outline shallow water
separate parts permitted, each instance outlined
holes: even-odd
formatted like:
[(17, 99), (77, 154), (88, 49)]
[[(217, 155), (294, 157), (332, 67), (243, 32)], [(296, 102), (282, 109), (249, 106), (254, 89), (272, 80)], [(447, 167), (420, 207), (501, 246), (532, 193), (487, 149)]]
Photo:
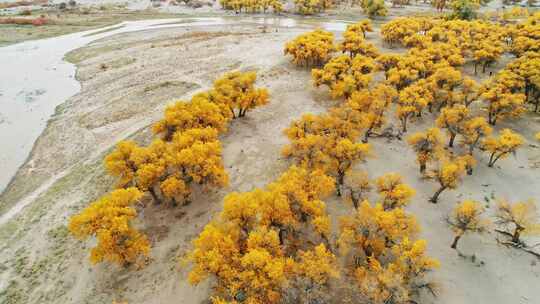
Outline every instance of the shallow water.
[[(238, 24), (257, 24), (273, 26), (297, 28), (311, 28), (320, 27), (333, 32), (342, 32), (348, 23), (344, 21), (327, 22), (315, 19), (306, 18), (248, 17), (239, 16), (237, 17), (188, 18), (131, 21), (104, 28), (45, 39), (29, 41), (0, 48), (0, 138), (2, 145), (0, 152), (0, 191), (3, 191), (18, 169), (27, 159), (36, 140), (43, 131), (50, 117), (54, 114), (55, 108), (80, 91), (80, 84), (75, 78), (76, 66), (63, 60), (65, 54), (75, 49), (82, 47), (95, 40), (121, 33), (160, 28)], [(105, 29), (112, 30), (100, 33)]]

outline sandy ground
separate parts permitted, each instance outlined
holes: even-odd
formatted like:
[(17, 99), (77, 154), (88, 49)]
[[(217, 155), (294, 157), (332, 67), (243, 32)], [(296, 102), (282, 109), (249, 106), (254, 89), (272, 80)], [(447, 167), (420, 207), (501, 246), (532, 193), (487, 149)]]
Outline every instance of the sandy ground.
[[(118, 35), (93, 43), (66, 56), (78, 65), (77, 76), (82, 85), (82, 91), (61, 106), (36, 144), (30, 160), (19, 172), (13, 185), (1, 198), (6, 201), (18, 202), (39, 185), (47, 189), (11, 220), (0, 226), (0, 303), (109, 303), (113, 300), (125, 300), (131, 303), (204, 303), (210, 292), (208, 283), (193, 288), (186, 281), (187, 270), (178, 261), (190, 247), (190, 241), (220, 209), (223, 196), (232, 191), (247, 191), (264, 185), (276, 178), (289, 165), (280, 155), (281, 148), (287, 141), (281, 131), (304, 113), (320, 113), (333, 105), (324, 89), (313, 89), (309, 71), (292, 66), (282, 54), (283, 44), (301, 32), (297, 29), (272, 28), (267, 34), (258, 26), (231, 26), (163, 29)], [(126, 270), (108, 265), (90, 266), (88, 255), (93, 242), (77, 242), (67, 232), (66, 225), (70, 216), (85, 207), (89, 202), (111, 189), (113, 182), (103, 171), (102, 159), (118, 140), (130, 138), (146, 143), (150, 138), (149, 125), (161, 116), (164, 106), (172, 100), (189, 98), (194, 93), (209, 87), (213, 79), (230, 69), (257, 70), (259, 75), (258, 85), (268, 87), (271, 94), (271, 104), (248, 113), (246, 118), (232, 123), (227, 134), (222, 137), (225, 166), (230, 176), (230, 186), (225, 189), (195, 193), (193, 204), (173, 210), (162, 206), (150, 206), (142, 210), (137, 225), (152, 238), (151, 264), (140, 270)], [(470, 198), (482, 201), (491, 213), (497, 196), (514, 201), (540, 197), (539, 177), (540, 147), (534, 143), (533, 135), (540, 127), (539, 117), (530, 115), (521, 120), (501, 124), (498, 128), (513, 127), (527, 138), (528, 144), (514, 157), (501, 161), (495, 169), (487, 168), (485, 155), (479, 157), (480, 163), (473, 177), (466, 177), (462, 187), (442, 194), (439, 205), (428, 204), (427, 199), (437, 189), (434, 183), (420, 179), (414, 155), (405, 142), (371, 139), (376, 157), (363, 166), (373, 178), (391, 171), (398, 171), (418, 192), (409, 210), (415, 214), (423, 227), (422, 237), (429, 241), (429, 253), (440, 260), (442, 265), (432, 276), (441, 288), (437, 298), (426, 297), (421, 303), (463, 304), (476, 303), (539, 303), (540, 264), (530, 255), (496, 245), (495, 234), (465, 236), (459, 245), (466, 255), (475, 255), (475, 262), (458, 256), (450, 247), (453, 234), (443, 219), (459, 199)], [(350, 206), (332, 198), (327, 201), (332, 218), (351, 212)], [(434, 117), (426, 115), (423, 120), (412, 125), (410, 133), (432, 125)], [(380, 47), (376, 32), (367, 36)]]

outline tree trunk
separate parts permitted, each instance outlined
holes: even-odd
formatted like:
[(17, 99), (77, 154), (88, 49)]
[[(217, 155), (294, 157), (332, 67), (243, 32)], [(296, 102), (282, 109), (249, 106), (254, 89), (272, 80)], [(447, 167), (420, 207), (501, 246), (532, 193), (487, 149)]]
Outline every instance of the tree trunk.
[(467, 175), (472, 175), (473, 173), (473, 167), (468, 165), (467, 165), (466, 169), (467, 171)]
[(364, 137), (362, 141), (363, 143), (367, 143), (368, 141), (368, 139), (371, 134), (372, 128), (374, 127), (371, 127), (365, 132)]
[(450, 140), (448, 145), (449, 147), (453, 147), (454, 142), (456, 135), (455, 133), (451, 133)]
[(426, 164), (427, 163), (424, 162), (420, 163), (420, 173), (423, 174), (425, 172), (426, 168)]
[(148, 190), (152, 197), (154, 201), (154, 203), (159, 204), (162, 202), (159, 200), (157, 195), (155, 191), (152, 187), (149, 187)]
[(279, 227), (279, 234), (278, 232), (279, 237), (280, 245), (284, 245), (284, 242), (286, 230), (281, 227)]
[(488, 164), (488, 167), (493, 167), (496, 161), (499, 159), (500, 155), (496, 157), (495, 156), (495, 152), (493, 152), (490, 157)]
[(405, 133), (407, 132), (407, 119), (403, 119), (402, 122), (402, 132)]
[(493, 113), (492, 112), (490, 108), (488, 115), (488, 120), (489, 124), (495, 126), (496, 124), (496, 115)]
[(512, 242), (517, 244), (520, 243), (520, 234), (522, 230), (523, 229), (519, 226), (517, 226), (514, 231), (513, 235), (512, 236)]
[(456, 249), (457, 247), (458, 242), (461, 237), (461, 235), (459, 234), (457, 235), (456, 235), (451, 246), (452, 249)]
[(442, 187), (438, 189), (430, 200), (430, 202), (431, 202), (435, 204), (437, 203), (439, 195), (446, 189), (446, 186), (442, 186)]
[(343, 185), (344, 179), (344, 173), (338, 172), (338, 175), (336, 189), (336, 193), (338, 197), (341, 197), (341, 186)]
[(355, 197), (351, 189), (351, 200), (356, 211), (357, 208), (358, 210), (358, 205), (359, 199)]

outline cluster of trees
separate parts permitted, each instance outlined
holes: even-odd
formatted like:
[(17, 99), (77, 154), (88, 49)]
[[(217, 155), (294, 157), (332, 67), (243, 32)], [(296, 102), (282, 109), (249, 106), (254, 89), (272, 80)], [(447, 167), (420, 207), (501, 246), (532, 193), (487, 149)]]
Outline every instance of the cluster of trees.
[[(502, 52), (492, 50), (493, 56), (477, 55), (478, 51), (486, 52), (487, 46), (499, 48), (507, 37), (502, 26), (476, 21), (438, 21), (427, 18), (398, 18), (383, 26), (382, 33), (386, 41), (392, 44), (400, 43), (411, 48), (405, 55), (380, 54), (375, 46), (365, 39), (365, 33), (371, 30), (369, 21), (363, 21), (348, 27), (341, 42), (334, 46), (331, 34), (319, 31), (306, 34), (287, 44), (285, 53), (295, 54), (293, 61), (301, 65), (311, 62), (322, 64), (327, 60), (324, 66), (312, 69), (314, 86), (328, 86), (331, 97), (338, 99), (343, 98), (347, 101), (323, 116), (307, 115), (286, 132), (293, 144), (286, 148), (286, 155), (304, 161), (308, 160), (330, 165), (329, 157), (339, 142), (333, 137), (338, 136), (354, 142), (356, 136), (363, 135), (364, 144), (373, 136), (390, 136), (387, 127), (387, 116), (392, 104), (396, 104), (395, 114), (401, 125), (401, 133), (405, 133), (409, 122), (423, 116), (427, 112), (437, 114), (436, 127), (410, 136), (409, 143), (416, 151), (421, 173), (436, 180), (441, 185), (430, 200), (435, 203), (444, 190), (457, 188), (465, 172), (471, 175), (476, 162), (474, 151), (479, 148), (490, 153), (489, 168), (497, 161), (516, 151), (523, 143), (522, 137), (510, 130), (503, 130), (499, 137), (488, 137), (497, 121), (522, 114), (525, 94), (518, 91), (517, 77), (506, 71), (500, 73), (490, 81), (481, 85), (472, 79), (463, 75), (458, 68), (470, 60), (485, 67), (499, 58)], [(448, 136), (448, 147), (453, 148), (457, 137), (464, 152), (457, 156), (444, 149), (442, 128)], [(528, 95), (536, 95), (534, 61), (528, 60), (531, 70), (528, 80)], [(380, 71), (385, 73), (385, 81), (372, 86), (373, 74)], [(334, 170), (333, 174), (337, 179), (339, 192), (344, 179), (345, 170)], [(475, 107), (480, 100), (483, 104), (488, 119), (478, 115)], [(345, 54), (329, 58), (333, 50), (339, 50)], [(363, 156), (358, 155), (358, 160), (365, 160)], [(433, 164), (428, 173), (425, 168)], [(326, 131), (333, 128), (334, 132)]]
[[(271, 9), (273, 13), (280, 14), (284, 9), (285, 2), (279, 0), (220, 0), (220, 3), (223, 9), (228, 10), (232, 10), (238, 13), (244, 12), (247, 13), (267, 13)], [(298, 14), (305, 15), (310, 15), (320, 13), (331, 7), (333, 5), (333, 1), (329, 0), (294, 0), (295, 9)]]
[(261, 12), (266, 13), (271, 8), (274, 13), (279, 13), (283, 11), (284, 3), (279, 0), (220, 0), (220, 4), (224, 10), (233, 10), (237, 13), (243, 12), (250, 13), (259, 13)]
[(349, 190), (363, 196), (374, 184), (379, 195), (377, 203), (372, 205), (367, 199), (356, 205), (354, 214), (341, 218), (339, 234), (333, 237), (330, 222), (323, 199), (334, 192), (335, 184), (334, 178), (326, 174), (324, 169), (316, 169), (293, 165), (278, 179), (264, 188), (242, 193), (231, 193), (225, 197), (223, 210), (201, 233), (193, 242), (194, 250), (189, 254), (194, 266), (188, 277), (193, 285), (212, 277), (216, 283), (216, 294), (212, 299), (213, 303), (311, 303), (312, 299), (329, 300), (331, 283), (351, 285), (356, 296), (377, 303), (408, 303), (420, 288), (431, 288), (431, 284), (424, 278), (426, 273), (439, 266), (439, 262), (426, 255), (426, 240), (417, 239), (419, 226), (414, 217), (402, 209), (411, 199), (415, 191), (404, 183), (397, 173), (386, 174), (371, 182), (361, 170), (347, 174)]
[(134, 206), (147, 192), (156, 204), (167, 203), (174, 205), (189, 203), (193, 185), (220, 187), (227, 185), (228, 177), (223, 165), (218, 135), (226, 130), (230, 120), (237, 117), (243, 117), (248, 111), (269, 101), (267, 89), (255, 88), (256, 72), (235, 72), (225, 74), (215, 81), (213, 87), (208, 91), (197, 94), (189, 102), (179, 101), (166, 107), (163, 118), (152, 126), (156, 137), (149, 146), (140, 146), (132, 141), (121, 141), (105, 159), (105, 166), (109, 174), (117, 178), (117, 189), (94, 202), (72, 218), (69, 224), (70, 231), (81, 240), (96, 235), (98, 242), (91, 255), (92, 262), (109, 261), (124, 265), (135, 262), (139, 256), (149, 254), (149, 244), (147, 238), (133, 227), (131, 220), (138, 215)]
[[(322, 69), (314, 69), (312, 73), (316, 85), (327, 85), (335, 98), (347, 98), (344, 102), (322, 114), (306, 114), (294, 122), (284, 131), (290, 142), (283, 150), (283, 154), (294, 163), (280, 178), (263, 188), (244, 193), (231, 193), (225, 197), (223, 211), (208, 225), (194, 242), (194, 249), (190, 255), (194, 265), (189, 278), (194, 285), (210, 277), (217, 283), (216, 296), (212, 298), (213, 303), (275, 303), (290, 302), (301, 303), (330, 298), (329, 288), (334, 281), (352, 286), (360, 298), (377, 303), (408, 303), (420, 288), (431, 288), (424, 275), (438, 266), (438, 262), (426, 255), (426, 241), (418, 239), (419, 227), (414, 216), (403, 209), (411, 200), (415, 192), (397, 173), (387, 173), (371, 182), (364, 171), (354, 171), (355, 165), (366, 160), (371, 155), (371, 147), (366, 140), (381, 130), (385, 124), (384, 113), (398, 96), (395, 88), (383, 83), (370, 87), (371, 76), (377, 69), (378, 50), (371, 44), (368, 52), (350, 41), (357, 41), (365, 46), (364, 33), (371, 30), (369, 22), (362, 22), (349, 28), (358, 35), (335, 47), (331, 34), (319, 31), (306, 34), (287, 44), (285, 52), (294, 56), (293, 61), (299, 65), (326, 64)], [(333, 232), (323, 199), (334, 193), (354, 205), (355, 214), (341, 218), (339, 232)], [(375, 203), (370, 203), (366, 195), (374, 188), (378, 195)], [(330, 59), (331, 52), (338, 49), (347, 53)], [(357, 142), (362, 137), (365, 142)]]
[[(284, 9), (285, 2), (278, 0), (220, 0), (220, 4), (223, 9), (234, 11), (237, 13), (266, 13), (271, 10), (274, 13), (281, 13)], [(294, 9), (298, 14), (305, 15), (311, 15), (321, 13), (335, 5), (337, 1), (329, 0), (294, 0)], [(352, 4), (359, 4), (365, 14), (372, 18), (379, 16), (385, 16), (387, 13), (387, 9), (384, 0), (366, 0), (358, 1), (354, 0)]]
[[(401, 124), (401, 133), (405, 133), (409, 122), (425, 115), (436, 114), (435, 126), (408, 136), (407, 141), (416, 154), (420, 172), (438, 182), (438, 188), (430, 200), (435, 204), (444, 190), (457, 188), (466, 173), (471, 175), (476, 164), (475, 152), (480, 149), (489, 155), (489, 167), (516, 151), (524, 142), (522, 136), (506, 128), (493, 137), (493, 128), (500, 120), (521, 115), (528, 100), (538, 107), (539, 83), (538, 39), (530, 29), (539, 17), (534, 15), (521, 25), (506, 27), (478, 21), (443, 21), (426, 18), (398, 18), (382, 27), (382, 35), (389, 44), (401, 44), (410, 48), (404, 55), (382, 54), (365, 37), (373, 29), (367, 20), (348, 27), (341, 42), (335, 45), (332, 33), (320, 30), (307, 33), (286, 44), (285, 51), (298, 66), (311, 66), (314, 85), (328, 87), (331, 97), (343, 100), (325, 114), (304, 114), (284, 131), (289, 141), (282, 154), (294, 163), (277, 180), (262, 188), (243, 193), (231, 193), (225, 197), (222, 212), (208, 224), (193, 242), (194, 248), (189, 256), (194, 265), (188, 279), (194, 285), (212, 277), (217, 286), (213, 304), (309, 302), (329, 297), (333, 282), (353, 285), (360, 298), (373, 303), (410, 303), (420, 288), (432, 288), (425, 275), (440, 264), (426, 254), (426, 241), (418, 238), (419, 226), (414, 216), (404, 210), (416, 192), (396, 173), (385, 174), (372, 181), (364, 171), (353, 170), (358, 164), (366, 161), (372, 153), (369, 138), (379, 136), (395, 136), (388, 128), (388, 114), (395, 107), (395, 116)], [(118, 180), (117, 189), (97, 200), (71, 219), (69, 229), (77, 238), (97, 237), (97, 245), (91, 251), (91, 262), (108, 261), (124, 265), (136, 262), (150, 252), (150, 241), (132, 222), (137, 216), (137, 204), (146, 193), (156, 203), (189, 204), (193, 185), (224, 187), (228, 182), (222, 161), (219, 134), (225, 132), (231, 119), (242, 117), (250, 110), (268, 102), (268, 90), (255, 87), (255, 72), (231, 72), (216, 80), (210, 90), (197, 94), (188, 102), (181, 101), (167, 107), (163, 118), (152, 126), (156, 138), (146, 147), (131, 141), (122, 141), (105, 159), (106, 170)], [(501, 227), (499, 232), (510, 237), (511, 244), (522, 245), (521, 235), (539, 230), (534, 204), (501, 202), (497, 208), (495, 223)], [(484, 231), (490, 223), (482, 217), (483, 209), (478, 202), (467, 200), (460, 203), (448, 219), (455, 232), (452, 248), (457, 248), (459, 239), (466, 233)], [(519, 57), (487, 82), (480, 85), (457, 69), (470, 60), (484, 70), (501, 57), (506, 49)], [(338, 232), (333, 231), (324, 200), (333, 193), (352, 203), (355, 213), (340, 219)], [(475, 105), (481, 102), (488, 118), (478, 115)], [(377, 72), (384, 73), (385, 81), (372, 83)], [(377, 198), (370, 201), (368, 193), (376, 189)], [(338, 50), (343, 54), (331, 57)], [(456, 149), (456, 138), (461, 149)]]
[[(538, 54), (533, 43), (518, 43), (524, 40), (538, 42), (530, 29), (525, 30), (529, 24), (534, 24), (539, 16), (531, 16), (524, 24), (513, 26), (503, 26), (489, 22), (456, 20), (442, 21), (426, 18), (398, 18), (384, 25), (381, 30), (384, 40), (391, 45), (401, 44), (410, 48), (405, 55), (384, 54), (375, 59), (385, 73), (387, 83), (393, 85), (398, 92), (396, 115), (402, 126), (401, 131), (406, 133), (409, 122), (423, 115), (425, 111), (438, 114), (436, 127), (410, 136), (409, 143), (416, 152), (421, 172), (425, 173), (428, 163), (434, 163), (434, 170), (427, 175), (438, 181), (440, 187), (430, 201), (436, 202), (440, 193), (447, 189), (456, 188), (465, 171), (470, 175), (476, 162), (473, 152), (478, 148), (489, 153), (488, 167), (493, 167), (496, 161), (516, 151), (524, 142), (522, 137), (509, 129), (503, 129), (498, 137), (490, 137), (493, 128), (499, 121), (512, 117), (518, 117), (524, 113), (527, 101), (534, 104), (536, 112), (538, 103)], [(485, 83), (480, 84), (462, 74), (458, 68), (471, 60), (475, 68), (481, 65), (483, 73), (492, 64), (498, 61), (505, 51), (522, 55)], [(441, 128), (448, 134), (448, 147), (453, 148), (456, 137), (460, 139), (460, 145), (466, 147), (460, 156), (444, 150)], [(479, 101), (487, 117), (480, 116), (477, 110)], [(522, 51), (515, 51), (516, 44), (521, 45)]]
[[(315, 289), (327, 286), (329, 280), (338, 277), (336, 256), (328, 249), (328, 239), (330, 231), (330, 222), (325, 210), (325, 203), (321, 200), (334, 191), (334, 181), (321, 170), (310, 171), (305, 168), (291, 166), (280, 178), (263, 189), (257, 189), (244, 193), (231, 193), (225, 197), (223, 210), (216, 219), (209, 223), (193, 242), (194, 248), (190, 256), (195, 265), (189, 275), (189, 281), (194, 285), (212, 276), (217, 282), (217, 294), (212, 303), (278, 303), (284, 298), (286, 286), (306, 290), (308, 286)], [(307, 237), (315, 241), (319, 244), (308, 246)], [(302, 294), (291, 294), (288, 296), (297, 297)]]
[(487, 230), (494, 224), (498, 227), (494, 230), (508, 237), (509, 241), (503, 242), (517, 247), (527, 247), (522, 238), (525, 235), (538, 235), (540, 231), (540, 222), (538, 222), (538, 213), (536, 205), (533, 201), (511, 203), (506, 200), (500, 200), (497, 205), (495, 210), (493, 222), (483, 216), (485, 210), (479, 202), (471, 200), (464, 200), (457, 205), (447, 220), (454, 231), (455, 235), (451, 248), (457, 249), (458, 242), (462, 236), (468, 233), (481, 233)]
[(294, 0), (294, 4), (295, 6), (296, 12), (302, 15), (310, 15), (323, 12), (327, 9), (333, 6), (334, 2), (335, 1), (329, 0)]
[[(438, 112), (436, 126), (409, 136), (408, 141), (416, 153), (421, 172), (436, 181), (440, 185), (430, 200), (435, 204), (443, 191), (458, 187), (465, 173), (472, 174), (476, 161), (474, 153), (478, 148), (489, 156), (488, 167), (493, 167), (497, 161), (514, 153), (525, 142), (522, 136), (507, 128), (500, 130), (496, 136), (492, 135), (494, 126), (501, 120), (521, 116), (526, 110), (526, 103), (532, 103), (535, 112), (538, 111), (540, 70), (539, 52), (540, 38), (537, 34), (540, 14), (535, 14), (522, 23), (504, 26), (488, 22), (455, 20), (441, 21), (425, 18), (398, 18), (384, 25), (381, 30), (384, 40), (391, 45), (400, 44), (411, 48), (403, 57), (388, 53), (385, 58), (376, 58), (385, 74), (388, 83), (392, 84), (399, 93), (396, 115), (402, 123), (402, 132), (407, 132), (407, 122), (423, 115), (423, 111)], [(530, 234), (538, 233), (535, 205), (531, 202), (511, 204), (503, 201), (497, 207), (495, 223), (504, 228), (497, 231), (510, 237), (509, 244), (522, 248), (527, 247), (519, 238), (519, 232), (525, 230)], [(478, 202), (464, 201), (456, 207), (449, 220), (456, 233), (452, 248), (456, 248), (460, 237), (467, 232), (480, 232), (487, 229), (489, 221), (480, 217), (483, 209)], [(462, 75), (458, 68), (468, 61), (473, 62), (475, 75), (479, 65), (484, 73), (488, 67), (498, 61), (505, 52), (513, 53), (517, 58), (482, 85)], [(456, 152), (448, 149), (453, 147), (457, 137), (462, 148)], [(482, 116), (477, 112), (479, 104), (487, 116)], [(446, 145), (442, 130), (446, 130), (448, 141)], [(432, 164), (430, 172), (425, 169)]]

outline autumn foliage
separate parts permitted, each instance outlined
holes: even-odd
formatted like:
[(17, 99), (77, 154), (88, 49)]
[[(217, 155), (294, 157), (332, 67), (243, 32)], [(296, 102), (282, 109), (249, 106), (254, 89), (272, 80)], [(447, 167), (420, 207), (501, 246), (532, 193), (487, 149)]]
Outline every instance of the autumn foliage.
[(489, 137), (485, 139), (482, 143), (483, 148), (490, 154), (488, 165), (489, 167), (493, 167), (494, 165), (499, 159), (507, 157), (510, 153), (515, 153), (517, 149), (525, 142), (522, 136), (514, 132), (509, 129), (503, 129), (500, 133), (498, 137)]
[(482, 217), (484, 210), (480, 203), (470, 200), (464, 200), (455, 207), (449, 219), (448, 220), (455, 233), (455, 236), (450, 248), (457, 249), (458, 242), (464, 234), (468, 233), (481, 232), (485, 231), (490, 222)]
[(293, 40), (286, 43), (284, 51), (285, 55), (291, 55), (293, 63), (300, 66), (318, 66), (325, 63), (330, 59), (331, 53), (335, 51), (334, 38), (332, 33), (318, 29), (317, 30), (300, 35)]
[(329, 87), (331, 96), (334, 98), (338, 98), (343, 97), (347, 98), (351, 97), (354, 92), (368, 87), (372, 79), (372, 74), (376, 68), (376, 64), (372, 58), (358, 55), (352, 58), (346, 55), (342, 55), (333, 58), (320, 69), (312, 69), (312, 75), (313, 81), (315, 86), (325, 85)]
[[(242, 299), (250, 303), (279, 303), (287, 284), (302, 278), (309, 280), (312, 285), (324, 286), (330, 279), (338, 277), (336, 257), (329, 251), (325, 243), (329, 232), (329, 220), (325, 210), (325, 203), (320, 200), (335, 190), (332, 178), (319, 171), (310, 172), (306, 169), (293, 166), (276, 181), (264, 189), (258, 189), (245, 193), (231, 193), (225, 198), (223, 211), (219, 217), (208, 225), (194, 242), (194, 249), (190, 256), (195, 265), (189, 276), (190, 283), (197, 284), (210, 276), (216, 279), (220, 299), (227, 301)], [(321, 243), (308, 249), (291, 251), (296, 245), (298, 235), (310, 232), (317, 234)]]
[(524, 235), (536, 235), (540, 234), (540, 223), (538, 220), (538, 211), (535, 202), (531, 201), (511, 203), (505, 200), (501, 200), (498, 204), (495, 216), (495, 224), (499, 225), (504, 230), (498, 230), (501, 232), (511, 237), (511, 241), (518, 245), (522, 243), (521, 236)]
[(399, 207), (386, 211), (380, 203), (373, 205), (366, 200), (360, 204), (358, 209), (353, 215), (343, 217), (340, 222), (340, 235), (338, 241), (340, 252), (345, 258), (349, 269), (348, 273), (357, 285), (361, 294), (372, 303), (384, 303), (393, 298), (398, 303), (405, 303), (409, 301), (414, 293), (423, 287), (429, 288), (430, 284), (426, 281), (425, 274), (438, 267), (439, 263), (426, 255), (426, 241), (416, 238), (419, 231), (419, 227), (414, 217)]
[[(192, 186), (197, 185), (204, 187), (225, 187), (228, 183), (228, 176), (224, 169), (221, 152), (221, 144), (218, 139), (219, 133), (225, 132), (230, 118), (243, 117), (249, 109), (268, 103), (268, 95), (267, 90), (253, 87), (257, 75), (253, 72), (231, 72), (216, 80), (211, 90), (197, 94), (189, 101), (179, 101), (167, 107), (163, 118), (153, 125), (152, 130), (157, 137), (147, 147), (128, 140), (119, 142), (116, 147), (105, 159), (104, 164), (109, 174), (117, 178), (116, 190), (97, 201), (72, 218), (70, 229), (73, 234), (81, 238), (96, 236), (99, 244), (92, 252), (91, 260), (95, 262), (108, 261), (124, 265), (135, 261), (137, 255), (149, 255), (149, 244), (145, 236), (133, 229), (128, 222), (137, 216), (136, 209), (129, 205), (141, 199), (144, 193), (149, 193), (155, 203), (167, 202), (173, 205), (186, 204), (191, 201)], [(122, 212), (118, 216), (113, 212)], [(122, 209), (116, 207), (120, 204)]]
[(431, 128), (423, 132), (416, 133), (408, 137), (408, 142), (416, 153), (417, 155), (417, 161), (420, 166), (420, 172), (423, 173), (425, 172), (428, 163), (437, 160), (441, 156), (443, 143), (442, 142), (442, 135), (440, 129), (436, 128)]
[(98, 263), (103, 261), (107, 261), (123, 265), (135, 263), (140, 256), (146, 256), (149, 254), (150, 244), (146, 236), (133, 227), (132, 220), (137, 216), (137, 212), (133, 205), (142, 198), (142, 193), (135, 188), (129, 188), (125, 189), (118, 189), (107, 195), (92, 203), (82, 212), (72, 217), (69, 223), (69, 230), (73, 235), (82, 240), (86, 239), (91, 236), (97, 237), (97, 245), (91, 251), (90, 259), (93, 264)]
[(233, 10), (238, 13), (240, 12), (253, 13), (259, 13), (261, 12), (266, 13), (271, 8), (274, 13), (279, 13), (283, 11), (284, 4), (279, 0), (220, 0), (219, 2), (223, 9), (228, 10)]

